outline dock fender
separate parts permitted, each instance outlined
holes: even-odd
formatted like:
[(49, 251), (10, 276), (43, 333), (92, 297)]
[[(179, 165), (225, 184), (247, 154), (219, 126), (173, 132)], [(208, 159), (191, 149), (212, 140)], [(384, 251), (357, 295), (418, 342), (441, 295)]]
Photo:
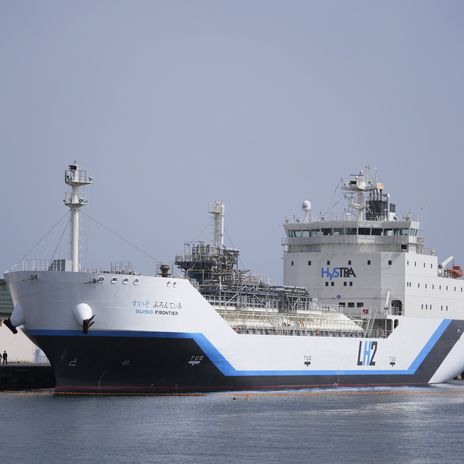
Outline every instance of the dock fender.
[(93, 320), (95, 316), (91, 307), (86, 303), (79, 303), (74, 307), (73, 312), (75, 320), (80, 327), (82, 327), (84, 333), (87, 333), (89, 327), (93, 324)]

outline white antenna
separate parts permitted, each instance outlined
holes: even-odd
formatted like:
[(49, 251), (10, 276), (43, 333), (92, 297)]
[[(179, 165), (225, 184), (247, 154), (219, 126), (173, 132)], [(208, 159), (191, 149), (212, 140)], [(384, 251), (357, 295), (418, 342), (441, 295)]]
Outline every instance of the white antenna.
[(213, 246), (219, 249), (223, 247), (224, 241), (224, 205), (223, 201), (217, 201), (211, 205), (209, 211), (213, 216), (214, 225), (213, 238)]
[(304, 217), (303, 222), (306, 223), (310, 222), (311, 218), (311, 202), (307, 200), (304, 200), (302, 204), (302, 209), (304, 213)]
[(69, 169), (65, 171), (65, 183), (71, 186), (72, 191), (65, 194), (64, 204), (69, 207), (71, 211), (71, 249), (72, 271), (77, 273), (79, 270), (79, 208), (85, 205), (87, 201), (81, 196), (78, 190), (81, 187), (92, 183), (92, 177), (88, 176), (86, 170), (80, 170), (76, 161), (69, 165)]

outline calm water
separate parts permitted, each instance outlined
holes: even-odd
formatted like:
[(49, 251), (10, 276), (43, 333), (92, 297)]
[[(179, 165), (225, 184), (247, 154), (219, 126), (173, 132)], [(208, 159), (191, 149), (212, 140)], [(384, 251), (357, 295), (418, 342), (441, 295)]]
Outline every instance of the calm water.
[(412, 463), (454, 463), (464, 457), (464, 383), (456, 382), (452, 384), (425, 388), (309, 390), (294, 392), (227, 393), (192, 396), (141, 396), (137, 397), (93, 396), (56, 396), (48, 392), (34, 393), (0, 393), (0, 460), (1, 464), (20, 463), (235, 463)]

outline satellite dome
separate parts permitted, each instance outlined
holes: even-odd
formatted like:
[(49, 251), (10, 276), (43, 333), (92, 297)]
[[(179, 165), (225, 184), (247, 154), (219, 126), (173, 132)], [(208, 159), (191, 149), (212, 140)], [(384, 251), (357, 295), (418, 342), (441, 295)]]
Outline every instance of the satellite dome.
[(305, 211), (307, 211), (311, 210), (311, 202), (307, 200), (306, 200), (304, 201), (303, 201), (302, 205), (302, 209)]

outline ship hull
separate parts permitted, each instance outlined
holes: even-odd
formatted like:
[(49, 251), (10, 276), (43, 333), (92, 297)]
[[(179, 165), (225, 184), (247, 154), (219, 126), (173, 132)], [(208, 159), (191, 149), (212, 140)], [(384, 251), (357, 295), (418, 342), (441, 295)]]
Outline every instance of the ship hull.
[(15, 306), (11, 320), (23, 324), (24, 331), (46, 354), (55, 371), (57, 392), (121, 393), (168, 393), (348, 386), (375, 386), (422, 385), (447, 381), (464, 371), (464, 320), (454, 320), (392, 316), (391, 325), (394, 329), (387, 336), (376, 338), (337, 334), (286, 334), (283, 329), (279, 334), (237, 333), (186, 279), (140, 276), (102, 275), (83, 272), (37, 272), (19, 271), (6, 274)]
[[(177, 333), (168, 333), (96, 332), (85, 335), (77, 331), (64, 333), (44, 331), (33, 331), (29, 334), (32, 340), (45, 351), (54, 369), (56, 380), (56, 392), (108, 393), (131, 394), (207, 392), (216, 391), (342, 387), (422, 385), (428, 384), (459, 339), (459, 335), (464, 329), (464, 321), (451, 321), (412, 371), (374, 370), (367, 372), (353, 370), (343, 371), (312, 372), (308, 364), (308, 372), (262, 372), (258, 370), (239, 372), (219, 366), (217, 353), (211, 353), (211, 345), (205, 349), (205, 340), (203, 336)], [(73, 353), (72, 360), (68, 354)]]

